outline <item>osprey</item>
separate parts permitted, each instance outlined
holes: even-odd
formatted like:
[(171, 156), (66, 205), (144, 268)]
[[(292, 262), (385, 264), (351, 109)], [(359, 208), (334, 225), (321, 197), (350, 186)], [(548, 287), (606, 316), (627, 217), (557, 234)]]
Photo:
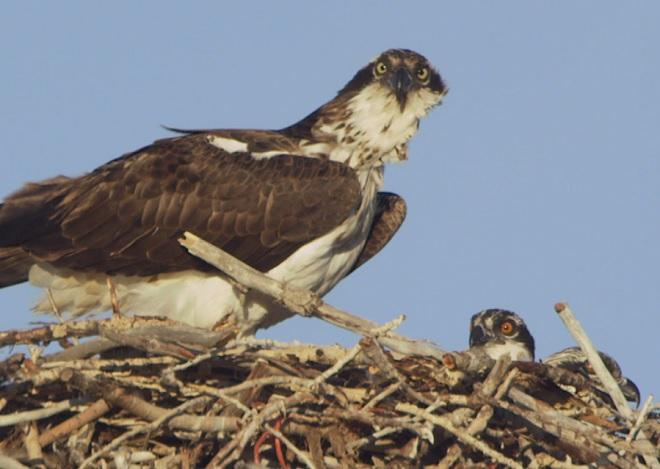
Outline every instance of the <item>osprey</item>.
[[(579, 347), (568, 347), (545, 358), (541, 361), (547, 365), (560, 367), (580, 374), (591, 381), (597, 389), (605, 392), (601, 382), (595, 374), (586, 356)], [(598, 353), (603, 362), (623, 393), (626, 399), (639, 405), (640, 401), (640, 391), (634, 382), (625, 376), (623, 374), (620, 366), (614, 358), (603, 352), (599, 351)]]
[[(474, 315), (471, 320), (469, 343), (471, 349), (479, 347), (491, 358), (497, 359), (505, 353), (509, 354), (513, 360), (526, 361), (534, 361), (535, 351), (535, 342), (524, 321), (519, 315), (510, 311), (501, 309), (488, 309)], [(592, 383), (596, 389), (603, 390), (602, 385), (594, 373), (586, 357), (579, 347), (570, 347), (553, 354), (542, 360), (545, 365), (563, 368), (582, 375)], [(624, 376), (619, 365), (614, 358), (607, 354), (599, 351), (599, 355), (612, 376), (619, 385), (626, 399), (639, 404), (640, 398), (639, 390), (633, 381)]]
[(482, 348), (487, 355), (496, 360), (506, 353), (512, 360), (525, 361), (534, 361), (535, 351), (535, 342), (525, 323), (520, 316), (513, 312), (501, 309), (487, 309), (472, 316), (470, 324), (469, 345), (471, 349), (478, 347)]
[(140, 315), (160, 315), (201, 327), (212, 327), (220, 322), (235, 322), (243, 335), (286, 319), (292, 314), (272, 301), (251, 291), (244, 295), (221, 273), (189, 254), (177, 242), (184, 231), (191, 231), (273, 278), (323, 295), (388, 243), (405, 217), (405, 203), (398, 195), (382, 192), (384, 163), (406, 160), (408, 140), (416, 133), (420, 119), (444, 97), (447, 87), (426, 58), (410, 50), (395, 49), (386, 51), (364, 67), (338, 92), (337, 96), (300, 121), (281, 130), (176, 130), (181, 136), (164, 139), (116, 159), (79, 178), (58, 177), (26, 185), (0, 204), (0, 288), (29, 280), (47, 291), (35, 308), (39, 312), (61, 311), (77, 315), (110, 309), (113, 296), (122, 312)]

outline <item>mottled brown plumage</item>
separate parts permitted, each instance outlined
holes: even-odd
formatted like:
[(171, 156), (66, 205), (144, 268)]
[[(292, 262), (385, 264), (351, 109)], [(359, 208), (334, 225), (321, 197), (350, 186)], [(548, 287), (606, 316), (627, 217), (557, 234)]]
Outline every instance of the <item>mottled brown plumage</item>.
[(246, 334), (284, 319), (290, 313), (265, 298), (237, 294), (223, 275), (188, 253), (177, 242), (184, 231), (190, 231), (277, 280), (324, 294), (346, 275), (380, 251), (392, 237), (405, 217), (405, 203), (397, 195), (378, 192), (383, 183), (383, 164), (407, 158), (407, 143), (418, 129), (419, 121), (447, 92), (441, 78), (424, 57), (410, 50), (394, 49), (385, 52), (361, 69), (336, 97), (294, 125), (278, 130), (223, 129), (193, 130), (170, 129), (183, 135), (161, 140), (112, 161), (87, 174), (75, 178), (59, 177), (27, 185), (0, 204), (0, 288), (28, 280), (50, 292), (36, 307), (38, 311), (51, 311), (51, 299), (59, 309), (76, 315), (108, 308), (110, 299), (106, 286), (107, 276), (111, 276), (120, 310), (137, 314), (160, 314), (206, 328), (230, 316)]
[(58, 267), (107, 273), (147, 276), (155, 273), (207, 267), (180, 247), (176, 239), (186, 230), (192, 231), (261, 271), (266, 271), (278, 264), (300, 246), (340, 224), (360, 203), (360, 190), (355, 173), (346, 166), (332, 161), (283, 155), (257, 161), (248, 154), (230, 154), (208, 144), (204, 135), (193, 134), (173, 139), (166, 139), (115, 160), (82, 177), (57, 180), (57, 184), (34, 184), (9, 197), (0, 211), (0, 243), (15, 252), (17, 243), (32, 256)]
[(405, 219), (407, 211), (407, 207), (404, 199), (395, 194), (387, 192), (379, 192), (377, 202), (377, 208), (367, 241), (352, 269), (351, 272), (355, 270), (373, 257), (385, 247), (394, 236), (402, 224)]

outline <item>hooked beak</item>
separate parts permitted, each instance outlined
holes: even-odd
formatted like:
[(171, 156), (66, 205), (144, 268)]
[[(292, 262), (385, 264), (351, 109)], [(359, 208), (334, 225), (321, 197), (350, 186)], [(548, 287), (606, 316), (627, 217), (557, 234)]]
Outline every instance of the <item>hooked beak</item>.
[(404, 67), (400, 67), (392, 74), (389, 80), (389, 84), (394, 91), (396, 98), (399, 103), (402, 110), (405, 106), (407, 98), (408, 92), (410, 90), (413, 83), (413, 79), (409, 71)]
[(484, 332), (484, 329), (480, 326), (476, 326), (470, 331), (469, 343), (470, 347), (481, 345), (487, 342), (487, 338)]

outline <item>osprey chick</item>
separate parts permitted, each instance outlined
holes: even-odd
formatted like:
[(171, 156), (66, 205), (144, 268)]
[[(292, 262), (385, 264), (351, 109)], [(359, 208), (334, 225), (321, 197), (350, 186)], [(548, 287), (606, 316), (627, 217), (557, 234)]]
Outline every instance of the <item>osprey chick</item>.
[[(59, 177), (24, 186), (0, 204), (0, 287), (27, 281), (49, 290), (58, 310), (76, 315), (111, 309), (111, 299), (106, 283), (110, 277), (122, 312), (144, 315), (163, 315), (193, 325), (210, 328), (220, 321), (233, 320), (245, 335), (285, 319), (290, 313), (268, 299), (254, 293), (240, 295), (224, 275), (187, 253), (176, 241), (184, 231), (191, 231), (277, 280), (324, 294), (355, 268), (377, 253), (392, 237), (405, 217), (405, 202), (395, 194), (381, 193), (384, 163), (406, 159), (407, 142), (416, 133), (420, 120), (447, 93), (443, 80), (424, 57), (410, 50), (387, 50), (361, 70), (335, 97), (299, 122), (282, 130), (210, 130), (178, 131), (184, 135), (161, 140), (112, 161), (87, 174), (75, 178)], [(46, 296), (35, 306), (37, 311), (50, 312), (52, 307)]]

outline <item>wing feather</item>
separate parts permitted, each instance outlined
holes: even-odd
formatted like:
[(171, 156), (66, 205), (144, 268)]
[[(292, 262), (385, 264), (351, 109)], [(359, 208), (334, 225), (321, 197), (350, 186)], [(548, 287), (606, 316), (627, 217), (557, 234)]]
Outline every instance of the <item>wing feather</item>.
[(369, 235), (361, 253), (351, 271), (352, 272), (370, 259), (383, 249), (395, 235), (405, 219), (407, 211), (407, 207), (404, 199), (394, 193), (379, 192), (377, 200), (377, 209)]
[[(4, 206), (0, 206), (0, 230), (11, 232), (7, 244), (25, 249), (34, 258), (46, 260), (59, 267), (136, 275), (143, 275), (194, 268), (210, 268), (181, 248), (177, 240), (185, 230), (192, 231), (258, 269), (266, 271), (278, 264), (302, 245), (336, 227), (356, 210), (360, 202), (360, 187), (354, 171), (345, 165), (321, 159), (283, 154), (261, 159), (254, 158), (248, 153), (229, 153), (208, 143), (206, 134), (201, 133), (160, 141), (112, 161), (83, 177), (62, 180), (60, 184), (38, 185), (34, 196), (9, 197), (6, 203), (17, 216), (3, 213)], [(16, 233), (26, 222), (41, 227), (31, 235), (21, 236)], [(259, 134), (259, 147), (267, 148), (265, 134)]]

